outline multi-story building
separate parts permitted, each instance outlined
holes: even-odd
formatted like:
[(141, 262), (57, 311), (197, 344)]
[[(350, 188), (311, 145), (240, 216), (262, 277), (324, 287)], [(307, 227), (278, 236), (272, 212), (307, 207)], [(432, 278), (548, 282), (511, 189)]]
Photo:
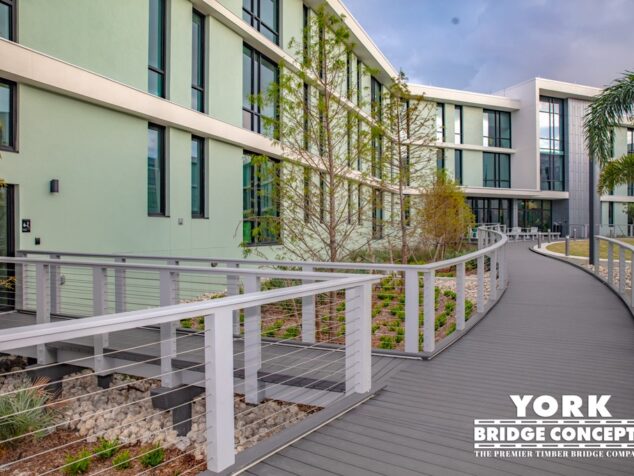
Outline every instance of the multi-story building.
[[(239, 243), (250, 240), (249, 222), (242, 222), (246, 208), (257, 215), (276, 213), (263, 191), (267, 186), (253, 171), (249, 156), (262, 153), (274, 160), (283, 160), (280, 150), (267, 136), (261, 117), (268, 112), (249, 99), (278, 78), (278, 63), (294, 60), (286, 46), (291, 38), (301, 38), (306, 11), (322, 3), (316, 0), (112, 0), (0, 0), (0, 175), (9, 185), (0, 190), (0, 254), (10, 254), (20, 248), (232, 256), (240, 253)], [(600, 89), (541, 79), (534, 79), (492, 95), (417, 85), (410, 88), (438, 105), (440, 164), (463, 186), (479, 222), (499, 222), (514, 226), (568, 230), (568, 226), (588, 223), (588, 163), (582, 131), (582, 118), (589, 101)], [(339, 0), (327, 0), (328, 8), (344, 16), (355, 46), (353, 61), (355, 80), (369, 95), (382, 84), (387, 86), (397, 72)], [(603, 224), (628, 224), (625, 204), (634, 201), (634, 187), (622, 187), (600, 200)], [(615, 156), (634, 147), (633, 132), (625, 126), (615, 131)], [(378, 194), (383, 203), (373, 203), (378, 212), (387, 206), (388, 194)], [(275, 245), (275, 236), (261, 244)], [(369, 224), (359, 224), (368, 233)]]

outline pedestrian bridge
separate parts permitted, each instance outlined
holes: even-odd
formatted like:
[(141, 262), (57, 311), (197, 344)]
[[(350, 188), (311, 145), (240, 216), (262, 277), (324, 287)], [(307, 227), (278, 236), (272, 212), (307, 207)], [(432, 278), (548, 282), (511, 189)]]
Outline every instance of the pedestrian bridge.
[[(259, 262), (179, 258), (157, 265), (159, 258), (50, 253), (44, 258), (31, 252), (9, 261), (16, 276), (13, 309), (0, 315), (0, 352), (28, 357), (30, 366), (0, 376), (0, 380), (21, 373), (48, 376), (48, 387), (95, 378), (101, 390), (87, 386), (79, 400), (117, 392), (126, 385), (113, 382), (112, 374), (124, 374), (151, 385), (151, 392), (124, 403), (107, 401), (99, 416), (152, 402), (153, 414), (138, 418), (162, 417), (154, 435), (167, 434), (161, 441), (191, 443), (172, 459), (191, 460), (196, 472), (269, 475), (620, 474), (634, 474), (634, 459), (598, 457), (477, 457), (474, 451), (474, 421), (517, 419), (510, 395), (610, 395), (609, 408), (613, 419), (634, 419), (634, 324), (628, 306), (617, 294), (631, 295), (631, 285), (626, 279), (615, 281), (615, 260), (607, 262), (605, 284), (580, 268), (530, 251), (528, 242), (509, 243), (501, 232), (489, 229), (480, 236), (479, 252), (432, 267), (412, 267), (302, 263), (302, 269), (263, 268)], [(80, 432), (74, 444), (86, 444), (134, 422), (107, 422), (102, 427)], [(618, 277), (631, 276), (625, 247), (618, 262)], [(36, 454), (25, 453), (23, 465), (60, 450), (53, 447)], [(80, 423), (69, 418), (58, 425), (81, 430)], [(213, 293), (224, 289), (228, 296), (211, 299)], [(450, 269), (456, 270), (445, 282), (441, 276)], [(279, 404), (299, 409), (297, 414)], [(9, 473), (20, 465), (8, 464)]]

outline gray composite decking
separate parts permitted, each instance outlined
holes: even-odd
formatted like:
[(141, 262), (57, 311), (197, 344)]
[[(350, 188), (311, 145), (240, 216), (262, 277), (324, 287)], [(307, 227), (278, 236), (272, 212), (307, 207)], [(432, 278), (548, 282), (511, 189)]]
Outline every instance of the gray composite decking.
[(527, 475), (546, 474), (573, 475), (634, 475), (634, 459), (543, 459), (533, 458), (498, 459), (476, 458), (473, 449), (473, 419), (515, 418), (514, 406), (507, 395), (516, 393), (537, 395), (588, 394), (610, 394), (609, 410), (614, 418), (634, 418), (634, 323), (627, 309), (611, 291), (591, 276), (567, 264), (534, 254), (520, 244), (513, 244), (508, 251), (511, 286), (491, 313), (464, 338), (431, 361), (411, 361), (388, 379), (387, 386), (372, 399), (248, 470), (249, 475), (423, 475)]

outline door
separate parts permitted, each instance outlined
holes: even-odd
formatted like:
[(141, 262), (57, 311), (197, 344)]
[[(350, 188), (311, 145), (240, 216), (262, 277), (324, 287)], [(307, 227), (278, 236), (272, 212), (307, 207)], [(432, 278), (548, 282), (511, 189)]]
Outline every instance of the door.
[[(12, 185), (8, 185), (0, 188), (0, 256), (15, 256), (15, 238), (14, 189)], [(14, 276), (14, 266), (9, 264), (0, 263), (0, 310), (12, 309), (14, 306), (15, 287)]]

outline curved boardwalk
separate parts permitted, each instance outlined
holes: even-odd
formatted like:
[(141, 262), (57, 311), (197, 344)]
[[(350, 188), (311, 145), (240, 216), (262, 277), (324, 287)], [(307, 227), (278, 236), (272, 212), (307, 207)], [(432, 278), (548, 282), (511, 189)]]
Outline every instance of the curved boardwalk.
[(529, 252), (523, 244), (512, 244), (509, 249), (510, 287), (494, 310), (465, 338), (432, 361), (412, 361), (390, 379), (386, 388), (369, 401), (249, 470), (248, 474), (265, 475), (421, 475), (475, 474), (488, 476), (513, 474), (608, 475), (634, 474), (634, 458), (630, 459), (503, 459), (475, 458), (473, 450), (473, 419), (516, 417), (509, 394), (580, 394), (612, 394), (608, 407), (614, 418), (634, 418), (634, 322), (624, 305), (603, 285), (587, 274), (569, 265)]

